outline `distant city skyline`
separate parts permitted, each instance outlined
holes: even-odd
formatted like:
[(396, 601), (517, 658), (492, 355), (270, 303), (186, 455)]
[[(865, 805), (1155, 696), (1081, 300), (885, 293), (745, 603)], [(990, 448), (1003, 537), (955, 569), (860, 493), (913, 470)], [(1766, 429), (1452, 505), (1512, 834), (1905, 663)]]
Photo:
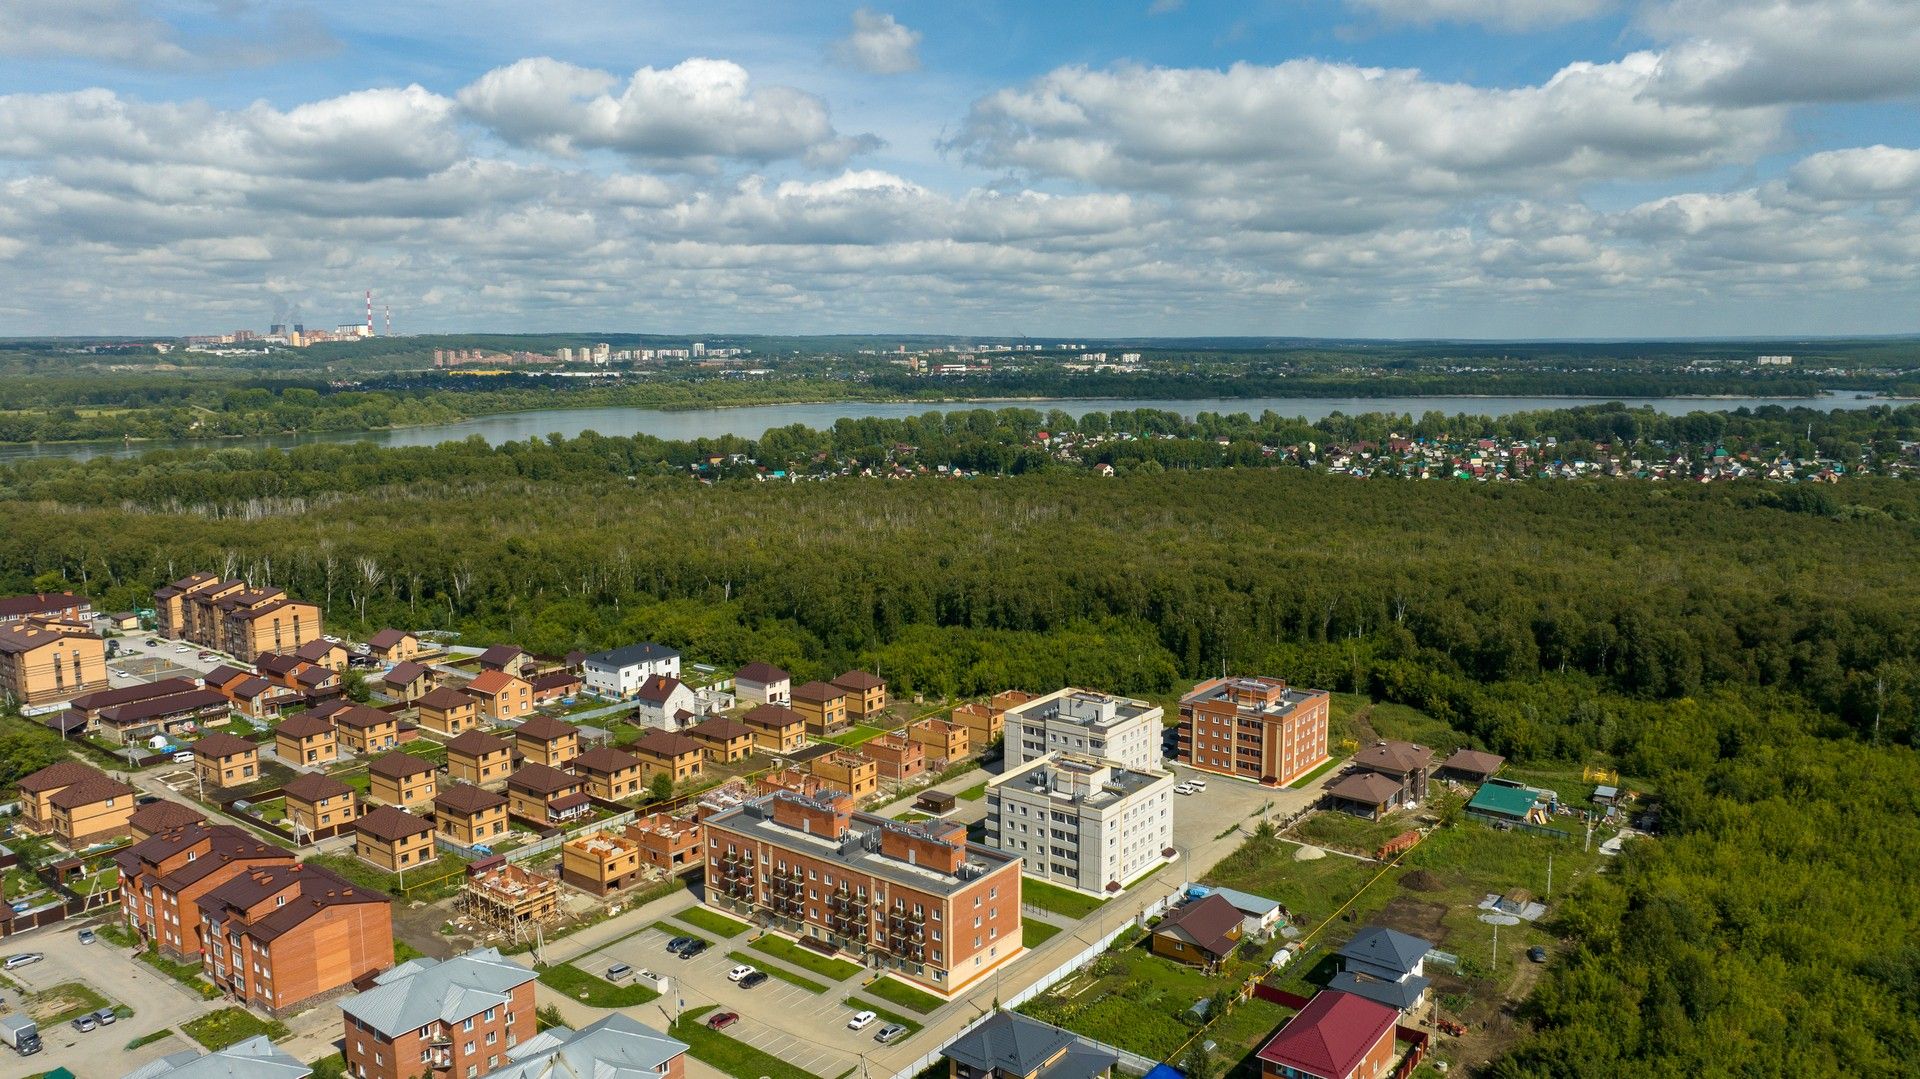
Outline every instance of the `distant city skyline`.
[(401, 332), (931, 333), (995, 339), (1274, 336), (1351, 338), (1620, 339), (1896, 334), (1920, 331), (1920, 7), (1910, 0), (1146, 0), (1120, 4), (643, 5), (615, 0), (292, 4), (166, 0), (9, 0), (0, 24), (0, 335), (206, 334), (300, 317), (325, 328), (363, 320), (367, 289)]

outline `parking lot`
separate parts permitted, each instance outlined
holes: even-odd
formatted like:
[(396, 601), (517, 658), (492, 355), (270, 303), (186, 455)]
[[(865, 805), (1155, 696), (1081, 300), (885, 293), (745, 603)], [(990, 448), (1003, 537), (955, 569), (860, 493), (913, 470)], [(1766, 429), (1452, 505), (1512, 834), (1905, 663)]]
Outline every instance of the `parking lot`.
[[(814, 1074), (832, 1077), (860, 1064), (860, 1054), (878, 1048), (873, 1036), (882, 1024), (877, 1021), (860, 1032), (847, 1029), (845, 1023), (859, 1009), (843, 1003), (849, 991), (857, 988), (864, 974), (817, 994), (773, 976), (753, 989), (743, 989), (727, 979), (727, 972), (738, 963), (726, 954), (733, 949), (751, 957), (751, 965), (763, 970), (784, 969), (778, 962), (746, 947), (747, 933), (730, 940), (689, 928), (686, 933), (714, 941), (709, 949), (692, 959), (681, 959), (665, 950), (671, 936), (651, 928), (574, 960), (576, 967), (603, 977), (608, 967), (620, 962), (670, 978), (672, 989), (657, 1002), (670, 1014), (678, 1001), (688, 1009), (710, 1004), (738, 1013), (742, 1019), (724, 1033)], [(793, 971), (819, 984), (827, 978), (810, 972)]]
[[(5, 954), (35, 951), (47, 956), (43, 961), (11, 970), (6, 975), (31, 993), (78, 981), (92, 987), (113, 1003), (132, 1007), (134, 1016), (90, 1032), (79, 1032), (69, 1024), (41, 1024), (44, 1051), (32, 1058), (30, 1074), (64, 1065), (78, 1076), (117, 1076), (185, 1046), (177, 1036), (127, 1052), (126, 1043), (143, 1035), (184, 1022), (216, 1007), (179, 983), (140, 962), (129, 952), (103, 941), (90, 945), (81, 945), (71, 922), (10, 941)], [(9, 1006), (20, 1007), (20, 995), (9, 990), (5, 994)]]
[(108, 663), (109, 670), (116, 673), (111, 679), (114, 688), (173, 677), (197, 678), (215, 666), (231, 661), (215, 653), (207, 659), (199, 659), (200, 646), (188, 644), (186, 651), (179, 651), (180, 643), (162, 638), (157, 646), (148, 646), (145, 642), (152, 634), (141, 633), (116, 638), (120, 650)]

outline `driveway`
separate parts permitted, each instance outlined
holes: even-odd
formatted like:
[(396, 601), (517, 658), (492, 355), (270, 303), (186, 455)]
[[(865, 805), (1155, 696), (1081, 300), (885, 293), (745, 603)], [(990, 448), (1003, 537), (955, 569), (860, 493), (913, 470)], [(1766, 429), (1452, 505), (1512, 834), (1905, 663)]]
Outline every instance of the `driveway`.
[[(7, 954), (36, 950), (46, 955), (44, 962), (16, 969), (7, 975), (32, 992), (75, 981), (88, 985), (115, 1003), (130, 1006), (135, 1014), (108, 1027), (81, 1034), (67, 1023), (41, 1027), (44, 1050), (30, 1060), (34, 1073), (64, 1066), (79, 1076), (118, 1076), (183, 1046), (179, 1038), (163, 1040), (129, 1052), (124, 1049), (129, 1041), (158, 1030), (170, 1028), (221, 1006), (217, 1003), (203, 1001), (198, 994), (135, 959), (132, 954), (103, 940), (91, 945), (80, 945), (76, 933), (77, 922), (69, 922), (8, 940)], [(6, 994), (8, 1004), (18, 1008), (21, 999), (10, 991)]]

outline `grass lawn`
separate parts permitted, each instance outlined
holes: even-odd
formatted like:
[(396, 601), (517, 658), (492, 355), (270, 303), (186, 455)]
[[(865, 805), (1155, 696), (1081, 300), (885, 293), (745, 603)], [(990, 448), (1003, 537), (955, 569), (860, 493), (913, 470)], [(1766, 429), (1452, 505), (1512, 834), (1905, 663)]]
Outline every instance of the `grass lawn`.
[(938, 997), (891, 977), (879, 977), (862, 988), (862, 992), (921, 1014), (929, 1013), (945, 1003)]
[(173, 1030), (164, 1028), (131, 1040), (127, 1043), (126, 1049), (130, 1051), (164, 1039), (172, 1035)]
[(472, 860), (451, 854), (443, 854), (435, 862), (406, 870), (404, 875), (405, 891), (400, 876), (380, 869), (349, 855), (331, 854), (311, 856), (306, 860), (334, 871), (354, 883), (371, 890), (415, 900), (431, 902), (452, 896), (460, 890), (464, 879), (464, 868)]
[(1023, 945), (1028, 948), (1035, 948), (1060, 932), (1061, 928), (1052, 924), (1029, 918), (1022, 918)]
[(1409, 814), (1394, 814), (1383, 820), (1373, 821), (1335, 810), (1323, 810), (1309, 815), (1290, 830), (1290, 836), (1313, 844), (1371, 856), (1385, 843), (1414, 825)]
[(1048, 882), (1030, 878), (1022, 878), (1022, 902), (1078, 920), (1098, 909), (1103, 900), (1066, 889)]
[(35, 1021), (43, 1026), (53, 1026), (106, 1007), (109, 1003), (107, 999), (88, 985), (76, 981), (62, 984), (34, 993), (26, 999), (25, 1008)]
[(695, 906), (674, 915), (675, 919), (697, 928), (728, 938), (736, 937), (750, 928), (747, 924), (704, 907)]
[(844, 981), (865, 969), (857, 964), (826, 956), (802, 947), (782, 937), (765, 935), (749, 942), (749, 947), (799, 968), (823, 976), (834, 982)]
[(220, 995), (220, 991), (202, 976), (203, 969), (200, 965), (177, 962), (160, 955), (156, 949), (150, 948), (137, 956), (140, 960), (197, 991), (206, 999), (212, 999)]
[(828, 986), (797, 975), (736, 950), (727, 952), (727, 957), (739, 964), (751, 966), (763, 971), (771, 977), (800, 987), (810, 992), (818, 994), (827, 992)]
[(1294, 856), (1299, 845), (1277, 838), (1255, 837), (1245, 842), (1204, 877), (1202, 883), (1230, 887), (1277, 900), (1313, 925), (1328, 917), (1380, 871), (1380, 866), (1337, 855), (1327, 855), (1311, 861), (1297, 861)]
[(979, 800), (983, 798), (989, 782), (984, 780), (979, 783), (956, 793), (955, 798), (965, 800)]
[(1154, 956), (1147, 950), (1144, 933), (1129, 929), (1106, 954), (1050, 992), (1019, 1008), (1023, 1013), (1154, 1059), (1164, 1059), (1185, 1043), (1200, 1024), (1188, 1011), (1223, 987), (1237, 984), (1254, 965), (1231, 959), (1220, 976), (1209, 976), (1199, 969)]
[(905, 823), (917, 823), (934, 819), (928, 814), (910, 810), (893, 815), (892, 819)]
[(1206, 1036), (1220, 1047), (1213, 1057), (1223, 1071), (1224, 1079), (1257, 1079), (1261, 1072), (1258, 1060), (1254, 1055), (1281, 1023), (1292, 1014), (1287, 1008), (1255, 998), (1251, 998), (1234, 1004), (1224, 1018), (1207, 1029)]
[(748, 1077), (763, 1076), (769, 1079), (815, 1079), (819, 1078), (780, 1059), (707, 1027), (702, 1018), (717, 1006), (704, 1006), (686, 1011), (680, 1020), (669, 1028), (670, 1035), (686, 1043), (692, 1056), (727, 1075)]
[(272, 823), (277, 823), (286, 819), (286, 810), (284, 798), (276, 798), (263, 803), (252, 803), (255, 813), (263, 822)]
[(1287, 786), (1293, 789), (1304, 788), (1323, 775), (1342, 764), (1346, 758), (1339, 756), (1335, 756)]
[(872, 1010), (882, 1023), (896, 1023), (907, 1028), (909, 1037), (923, 1029), (921, 1023), (858, 996), (847, 998), (847, 1006), (859, 1010)]
[(640, 984), (617, 985), (570, 964), (558, 964), (539, 973), (539, 982), (574, 999), (598, 1008), (621, 1008), (642, 1005), (657, 999), (660, 994), (651, 988)]
[(885, 733), (882, 728), (862, 725), (856, 725), (841, 733), (821, 737), (817, 740), (828, 742), (847, 747), (858, 746)]
[(290, 1036), (289, 1028), (283, 1023), (263, 1019), (243, 1008), (231, 1007), (207, 1014), (182, 1024), (180, 1029), (211, 1051), (218, 1051), (258, 1035), (266, 1035), (271, 1041), (278, 1042)]

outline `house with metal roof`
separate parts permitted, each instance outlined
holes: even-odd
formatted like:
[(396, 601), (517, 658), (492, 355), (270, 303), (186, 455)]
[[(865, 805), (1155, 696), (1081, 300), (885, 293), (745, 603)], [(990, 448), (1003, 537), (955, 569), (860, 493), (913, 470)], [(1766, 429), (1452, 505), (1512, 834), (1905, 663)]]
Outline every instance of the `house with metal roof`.
[(485, 1079), (569, 1079), (606, 1076), (610, 1079), (663, 1079), (684, 1074), (683, 1058), (690, 1046), (656, 1031), (618, 1011), (576, 1032), (566, 1027), (549, 1028), (508, 1051), (510, 1062), (498, 1070), (485, 1073)]
[(1151, 949), (1154, 954), (1186, 963), (1205, 966), (1226, 958), (1242, 937), (1242, 914), (1227, 900), (1215, 893), (1184, 903), (1152, 930)]
[(1328, 988), (1354, 994), (1405, 1012), (1421, 1006), (1430, 980), (1424, 974), (1424, 959), (1432, 946), (1430, 942), (1386, 927), (1373, 926), (1364, 929), (1335, 953), (1343, 967), (1328, 984)]
[(1277, 901), (1246, 892), (1224, 887), (1213, 887), (1211, 892), (1225, 899), (1241, 913), (1243, 932), (1253, 934), (1269, 933), (1286, 921), (1286, 909)]
[(482, 948), (443, 961), (427, 957), (410, 960), (376, 976), (373, 987), (339, 1002), (344, 1016), (346, 1059), (350, 1074), (375, 1079), (399, 1079), (420, 1073), (422, 1063), (448, 1075), (495, 1074), (498, 1065), (488, 1065), (489, 1054), (496, 1058), (518, 1039), (532, 1041), (537, 1025), (534, 1014), (534, 972), (503, 957), (496, 948)]
[(1326, 990), (1317, 994), (1257, 1052), (1263, 1079), (1381, 1079), (1390, 1073), (1394, 1057), (1394, 1034), (1399, 1014), (1392, 1008), (1350, 993)]
[(1115, 1053), (1066, 1030), (1011, 1011), (1000, 1011), (950, 1043), (941, 1054), (949, 1061), (951, 1079), (1100, 1079), (1111, 1074), (1119, 1059)]
[(588, 690), (603, 698), (621, 700), (630, 699), (650, 676), (679, 678), (681, 666), (681, 655), (677, 651), (655, 643), (644, 642), (589, 655), (582, 661), (582, 675)]
[(258, 1035), (221, 1050), (203, 1054), (190, 1050), (170, 1054), (127, 1073), (122, 1079), (305, 1079), (312, 1075), (312, 1069), (273, 1045), (265, 1035)]

